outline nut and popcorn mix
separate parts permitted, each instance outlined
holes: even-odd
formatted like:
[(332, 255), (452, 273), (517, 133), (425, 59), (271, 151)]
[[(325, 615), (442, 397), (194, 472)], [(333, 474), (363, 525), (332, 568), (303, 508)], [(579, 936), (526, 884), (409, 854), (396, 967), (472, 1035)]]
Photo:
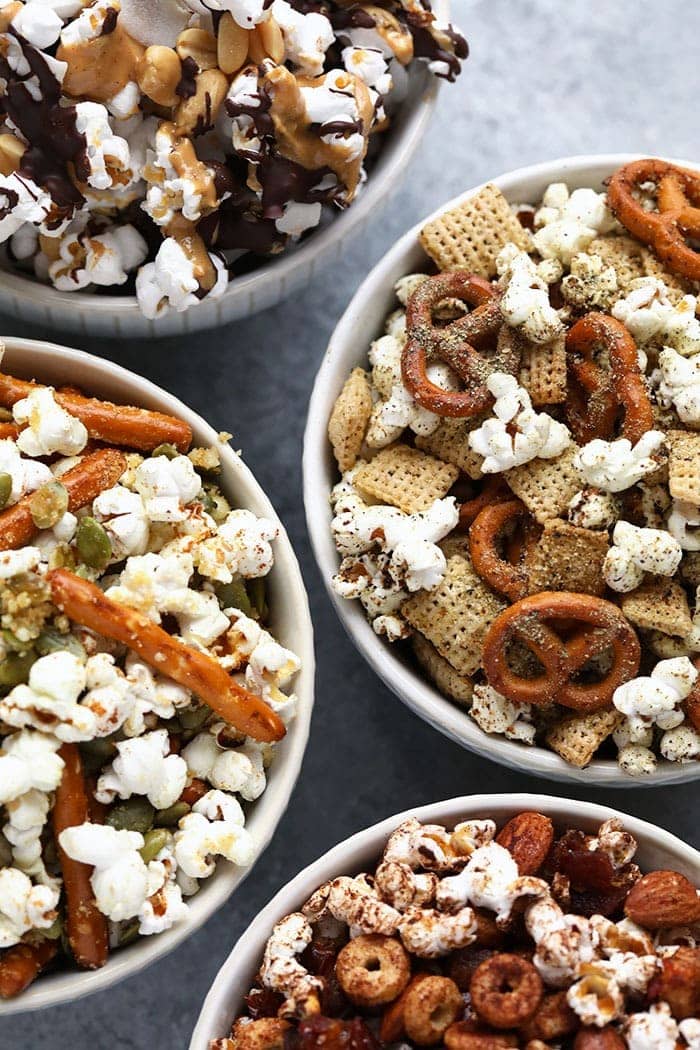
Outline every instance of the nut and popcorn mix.
[(575, 828), (557, 827), (542, 813), (521, 811), (499, 829), (493, 820), (466, 820), (451, 830), (410, 818), (393, 832), (374, 870), (350, 876), (340, 875), (318, 888), (300, 909), (277, 922), (266, 944), (261, 966), (229, 1035), (211, 1042), (211, 1050), (304, 1050), (443, 1046), (450, 1050), (498, 1050), (502, 1048), (577, 1050), (694, 1050), (700, 1024), (700, 892), (686, 876), (674, 871), (641, 872), (634, 860), (638, 843), (617, 818), (605, 821), (594, 835)]
[[(369, 351), (366, 367), (356, 367), (337, 399), (327, 430), (341, 477), (331, 493), (333, 537), (342, 559), (332, 585), (343, 598), (359, 598), (375, 631), (397, 645), (410, 644), (419, 663), (443, 693), (465, 706), (480, 729), (526, 746), (548, 747), (577, 767), (616, 755), (625, 774), (647, 776), (667, 762), (694, 763), (700, 755), (700, 688), (696, 682), (700, 648), (697, 559), (700, 548), (700, 427), (700, 258), (668, 209), (669, 187), (693, 196), (700, 176), (658, 161), (643, 161), (643, 182), (634, 163), (613, 174), (609, 192), (552, 184), (538, 205), (510, 204), (493, 184), (427, 224), (419, 237), (432, 265), (397, 282), (398, 305)], [(636, 219), (638, 206), (652, 227), (675, 230), (671, 249)]]
[(251, 259), (277, 254), (323, 221), (324, 210), (348, 207), (360, 191), (380, 139), (406, 92), (407, 72), (414, 63), (425, 63), (434, 75), (454, 81), (467, 54), (467, 43), (450, 24), (439, 21), (425, 0), (392, 0), (387, 5), (297, 0), (91, 0), (60, 4), (31, 0), (6, 0), (0, 8), (0, 72), (3, 121), (0, 130), (0, 236), (11, 264), (62, 291), (135, 290), (141, 310), (150, 319), (223, 295), (230, 278), (251, 268)]
[(214, 871), (219, 857), (244, 867), (254, 860), (257, 845), (246, 826), (246, 807), (266, 791), (268, 767), (296, 709), (292, 683), (301, 663), (267, 631), (266, 577), (273, 567), (277, 524), (230, 505), (220, 486), (220, 449), (193, 448), (191, 427), (177, 418), (131, 406), (109, 404), (67, 388), (58, 390), (0, 373), (0, 399), (6, 419), (0, 427), (0, 999), (18, 995), (46, 967), (100, 968), (113, 950), (141, 936), (157, 935), (188, 917), (188, 899)]

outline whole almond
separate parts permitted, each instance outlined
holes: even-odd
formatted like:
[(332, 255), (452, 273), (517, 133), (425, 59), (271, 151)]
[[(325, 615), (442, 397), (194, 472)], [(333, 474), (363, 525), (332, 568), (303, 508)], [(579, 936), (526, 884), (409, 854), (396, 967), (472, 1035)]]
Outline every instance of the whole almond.
[(624, 907), (626, 916), (639, 925), (652, 930), (692, 924), (700, 920), (700, 897), (692, 883), (683, 875), (677, 872), (668, 870), (658, 870), (645, 875), (633, 886), (626, 899)]
[(662, 1000), (668, 1003), (674, 1017), (678, 1020), (700, 1016), (700, 948), (681, 946), (675, 953), (664, 958), (661, 972), (652, 981), (648, 990), (648, 995), (651, 1000)]
[(573, 1046), (573, 1050), (625, 1050), (626, 1044), (621, 1035), (614, 1028), (607, 1027), (602, 1029), (594, 1028), (583, 1028), (577, 1034)]
[(501, 829), (496, 839), (497, 843), (509, 851), (515, 860), (521, 875), (534, 875), (540, 870), (552, 846), (554, 831), (551, 820), (542, 814), (535, 812), (523, 812), (514, 817)]

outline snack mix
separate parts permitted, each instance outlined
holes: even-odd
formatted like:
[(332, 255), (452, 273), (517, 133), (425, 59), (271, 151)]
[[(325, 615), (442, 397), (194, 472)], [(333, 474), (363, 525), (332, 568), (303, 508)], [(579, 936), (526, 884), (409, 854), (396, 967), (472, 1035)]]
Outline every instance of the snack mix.
[(0, 42), (3, 126), (0, 132), (0, 236), (12, 264), (63, 291), (118, 289), (137, 296), (141, 310), (149, 319), (223, 295), (230, 277), (251, 268), (259, 257), (276, 254), (323, 221), (324, 206), (347, 207), (361, 190), (369, 160), (408, 88), (408, 72), (414, 62), (425, 62), (434, 75), (453, 81), (468, 50), (463, 37), (432, 14), (427, 0), (393, 0), (381, 5), (323, 0), (97, 0), (0, 0)]
[(607, 820), (594, 836), (574, 828), (555, 828), (548, 816), (523, 811), (498, 830), (493, 819), (465, 820), (451, 831), (410, 818), (392, 834), (374, 871), (337, 877), (320, 887), (298, 911), (279, 920), (267, 942), (261, 968), (229, 1037), (212, 1041), (210, 1050), (376, 1050), (387, 1045), (402, 1048), (443, 1046), (448, 1050), (550, 1050), (698, 1050), (700, 1040), (700, 893), (684, 874), (668, 870), (642, 873), (634, 861), (637, 844), (618, 819)]
[(385, 333), (370, 346), (368, 367), (353, 370), (334, 406), (328, 433), (342, 478), (332, 491), (333, 535), (342, 561), (332, 584), (339, 596), (360, 600), (375, 631), (393, 643), (409, 639), (416, 659), (443, 694), (465, 705), (481, 730), (527, 746), (547, 746), (576, 767), (616, 754), (620, 769), (632, 776), (652, 775), (661, 763), (695, 763), (700, 757), (700, 322), (697, 318), (700, 258), (690, 238), (700, 236), (700, 175), (657, 160), (642, 160), (614, 173), (605, 192), (550, 184), (538, 205), (510, 205), (493, 184), (424, 226), (420, 240), (435, 269), (405, 276), (395, 287), (400, 306), (387, 318)]
[(253, 860), (257, 846), (246, 826), (245, 808), (266, 790), (266, 769), (294, 713), (295, 697), (285, 692), (299, 668), (299, 660), (268, 633), (265, 578), (272, 568), (276, 523), (230, 506), (219, 485), (219, 449), (193, 447), (190, 425), (161, 413), (99, 401), (71, 388), (56, 389), (0, 374), (0, 593), (0, 999), (18, 995), (46, 966), (100, 968), (112, 949), (168, 929), (188, 915), (187, 900), (214, 871), (218, 856), (243, 867)]

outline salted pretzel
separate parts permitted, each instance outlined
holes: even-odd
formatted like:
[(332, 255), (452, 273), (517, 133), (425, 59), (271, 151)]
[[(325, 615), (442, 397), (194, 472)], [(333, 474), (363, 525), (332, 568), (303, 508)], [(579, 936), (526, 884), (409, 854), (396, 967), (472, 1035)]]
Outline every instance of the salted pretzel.
[(107, 920), (97, 907), (90, 880), (92, 867), (70, 857), (60, 846), (59, 838), (62, 831), (94, 819), (83, 772), (79, 749), (76, 744), (64, 743), (58, 752), (64, 763), (61, 780), (57, 788), (52, 815), (53, 829), (59, 852), (66, 900), (66, 928), (72, 954), (79, 966), (88, 969), (98, 969), (106, 963), (109, 952), (109, 937)]
[[(119, 405), (93, 398), (86, 397), (70, 389), (60, 388), (55, 391), (55, 400), (64, 409), (83, 423), (92, 439), (109, 444), (146, 451), (151, 451), (161, 444), (171, 443), (181, 452), (187, 452), (192, 442), (192, 429), (187, 423), (167, 414), (126, 405)], [(0, 405), (8, 409), (37, 390), (43, 385), (0, 373)]]
[(513, 499), (485, 506), (476, 517), (469, 530), (469, 539), (471, 559), (475, 570), (484, 581), (493, 589), (506, 596), (512, 601), (517, 601), (527, 594), (527, 574), (520, 564), (513, 564), (499, 553), (498, 542), (507, 526), (528, 516), (527, 507), (519, 500)]
[[(700, 173), (652, 158), (634, 161), (617, 170), (611, 178), (608, 187), (608, 203), (616, 217), (629, 232), (651, 247), (671, 272), (690, 280), (700, 280), (700, 253), (686, 242), (688, 238), (700, 239)], [(657, 184), (656, 198), (657, 210), (647, 211), (635, 194), (645, 183)]]
[[(443, 417), (471, 417), (488, 408), (494, 401), (484, 382), (493, 371), (514, 373), (519, 365), (521, 353), (519, 344), (505, 328), (499, 306), (497, 290), (484, 278), (458, 271), (435, 274), (421, 282), (408, 300), (406, 315), (407, 340), (402, 355), (402, 376), (406, 388), (422, 407)], [(438, 358), (448, 364), (465, 385), (466, 389), (459, 391), (446, 391), (429, 380), (426, 369), (430, 359)], [(433, 310), (445, 299), (457, 299), (472, 307), (472, 311), (441, 327), (435, 325)], [(494, 339), (497, 343), (495, 354), (486, 356), (476, 347)]]
[[(114, 486), (126, 469), (127, 464), (125, 455), (117, 449), (101, 449), (87, 455), (77, 464), (58, 479), (68, 492), (68, 509), (73, 512), (90, 504), (101, 492)], [(39, 531), (32, 517), (31, 506), (34, 493), (28, 493), (15, 504), (0, 513), (0, 550), (18, 549), (29, 543)]]
[(58, 945), (55, 940), (45, 939), (32, 943), (19, 943), (0, 954), (0, 999), (8, 999), (16, 997), (27, 988), (58, 953)]
[[(640, 661), (640, 645), (636, 633), (617, 606), (603, 599), (573, 592), (544, 592), (521, 599), (501, 613), (490, 626), (483, 644), (482, 664), (490, 685), (513, 702), (545, 705), (555, 702), (584, 714), (608, 708), (615, 688), (636, 676)], [(510, 644), (516, 641), (525, 646), (543, 666), (542, 674), (524, 678), (509, 666), (508, 657)], [(612, 664), (602, 680), (590, 682), (576, 680), (576, 676), (591, 658), (612, 649)], [(560, 622), (563, 637), (552, 627), (555, 622)]]
[(108, 598), (99, 587), (64, 569), (57, 569), (47, 573), (53, 601), (69, 619), (98, 634), (126, 645), (158, 672), (163, 673), (194, 693), (226, 722), (254, 740), (269, 742), (278, 741), (286, 734), (285, 726), (277, 714), (259, 697), (240, 686), (219, 663), (206, 653), (190, 647), (138, 612)]
[(459, 520), (457, 528), (461, 531), (467, 531), (476, 518), (483, 509), (495, 503), (504, 502), (513, 498), (512, 491), (504, 480), (498, 475), (487, 477), (480, 492), (472, 498), (461, 503), (459, 510)]
[[(567, 418), (575, 440), (582, 445), (595, 438), (608, 439), (613, 438), (618, 406), (624, 410), (621, 434), (634, 444), (654, 426), (653, 410), (640, 367), (635, 341), (625, 326), (614, 318), (602, 313), (593, 312), (582, 317), (569, 331), (566, 338), (567, 366), (574, 382), (570, 384), (567, 412)], [(600, 364), (596, 357), (609, 360), (609, 370)]]

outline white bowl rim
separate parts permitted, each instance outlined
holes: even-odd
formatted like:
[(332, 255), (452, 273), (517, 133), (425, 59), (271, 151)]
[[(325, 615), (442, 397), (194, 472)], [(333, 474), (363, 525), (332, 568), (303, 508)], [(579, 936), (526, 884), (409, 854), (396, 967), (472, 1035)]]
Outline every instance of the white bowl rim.
[(235, 997), (231, 1004), (227, 1003), (228, 992), (237, 977), (252, 979), (263, 953), (264, 945), (276, 921), (300, 907), (316, 888), (331, 878), (359, 870), (354, 856), (370, 854), (376, 859), (390, 834), (404, 820), (414, 817), (423, 823), (440, 823), (448, 826), (457, 819), (483, 818), (534, 810), (561, 820), (562, 815), (584, 829), (596, 826), (613, 817), (621, 818), (627, 831), (634, 835), (640, 845), (651, 842), (659, 851), (680, 858), (690, 872), (700, 872), (700, 852), (671, 833), (651, 823), (608, 806), (550, 795), (523, 792), (514, 794), (488, 793), (457, 797), (404, 810), (356, 833), (334, 846), (302, 870), (272, 898), (240, 936), (220, 970), (204, 1002), (188, 1050), (209, 1050), (209, 1040), (222, 1037), (225, 1033), (213, 1030), (225, 1014), (233, 1019), (239, 1002)]
[(242, 870), (220, 861), (216, 873), (203, 883), (199, 892), (189, 900), (189, 918), (164, 933), (147, 938), (112, 954), (106, 966), (96, 971), (66, 971), (41, 977), (17, 999), (0, 1000), (0, 1018), (66, 1003), (103, 990), (136, 974), (171, 951), (204, 924), (223, 904), (248, 875), (263, 854), (285, 812), (300, 771), (308, 739), (314, 695), (314, 655), (313, 632), (308, 600), (300, 569), (288, 535), (270, 501), (250, 469), (232, 449), (218, 440), (216, 432), (203, 418), (166, 390), (121, 366), (85, 352), (44, 341), (12, 337), (3, 340), (9, 356), (31, 354), (36, 361), (57, 362), (70, 367), (74, 378), (82, 379), (82, 373), (97, 375), (104, 381), (103, 396), (111, 386), (134, 390), (134, 399), (138, 404), (153, 405), (190, 423), (198, 441), (218, 447), (226, 476), (224, 489), (245, 492), (245, 504), (255, 503), (256, 513), (272, 518), (281, 528), (275, 544), (277, 575), (289, 593), (289, 633), (295, 632), (293, 647), (303, 663), (294, 685), (298, 701), (296, 718), (285, 741), (287, 748), (274, 762), (266, 790), (250, 811), (246, 824), (256, 837), (257, 849), (252, 865)]
[[(308, 411), (303, 454), (303, 485), (307, 526), (314, 555), (327, 592), (350, 639), (381, 679), (408, 707), (435, 728), (471, 751), (514, 769), (558, 781), (570, 781), (592, 786), (612, 786), (618, 788), (654, 787), (685, 782), (700, 778), (700, 762), (676, 763), (661, 760), (655, 773), (644, 778), (622, 774), (615, 760), (595, 760), (582, 770), (570, 765), (555, 753), (542, 747), (531, 747), (483, 732), (461, 706), (442, 695), (421, 672), (399, 659), (386, 641), (375, 634), (358, 601), (350, 601), (339, 596), (331, 586), (332, 575), (337, 571), (338, 558), (330, 538), (329, 515), (318, 509), (328, 507), (329, 490), (327, 465), (330, 452), (326, 431), (329, 413), (328, 390), (338, 393), (352, 367), (365, 362), (370, 339), (377, 336), (376, 330), (360, 337), (362, 344), (358, 353), (358, 336), (367, 307), (386, 289), (387, 275), (405, 265), (401, 273), (410, 272), (409, 260), (419, 246), (418, 235), (423, 225), (475, 194), (488, 183), (493, 183), (514, 200), (520, 200), (516, 189), (527, 180), (545, 184), (583, 176), (592, 169), (609, 172), (646, 154), (630, 153), (571, 155), (516, 169), (476, 185), (442, 205), (407, 231), (388, 251), (360, 285), (333, 332), (315, 380)], [(698, 163), (685, 160), (671, 160), (681, 166), (698, 168)]]
[[(431, 74), (422, 62), (414, 71), (417, 93), (406, 113), (396, 137), (377, 157), (377, 162), (385, 161), (374, 177), (370, 174), (364, 187), (349, 207), (334, 215), (328, 223), (312, 233), (297, 247), (263, 263), (255, 269), (231, 279), (223, 295), (216, 301), (222, 308), (229, 302), (253, 295), (264, 298), (264, 290), (269, 285), (285, 287), (297, 270), (305, 268), (311, 274), (331, 252), (336, 244), (362, 226), (396, 186), (397, 179), (422, 141), (437, 101), (443, 82)], [(87, 315), (86, 324), (89, 333), (91, 313), (107, 318), (116, 317), (120, 324), (137, 326), (144, 335), (171, 334), (170, 329), (159, 332), (159, 317), (149, 321), (142, 313), (135, 295), (125, 296), (83, 292), (62, 292), (14, 269), (0, 269), (0, 280), (7, 290), (26, 302), (40, 295), (42, 305), (61, 314), (68, 303), (73, 305), (76, 313)], [(448, 0), (436, 0), (435, 11), (448, 15)], [(192, 331), (199, 329), (196, 318), (192, 319)], [(220, 322), (214, 321), (204, 327), (218, 327)], [(253, 310), (242, 316), (251, 316), (257, 311)], [(182, 333), (188, 329), (183, 323)]]

